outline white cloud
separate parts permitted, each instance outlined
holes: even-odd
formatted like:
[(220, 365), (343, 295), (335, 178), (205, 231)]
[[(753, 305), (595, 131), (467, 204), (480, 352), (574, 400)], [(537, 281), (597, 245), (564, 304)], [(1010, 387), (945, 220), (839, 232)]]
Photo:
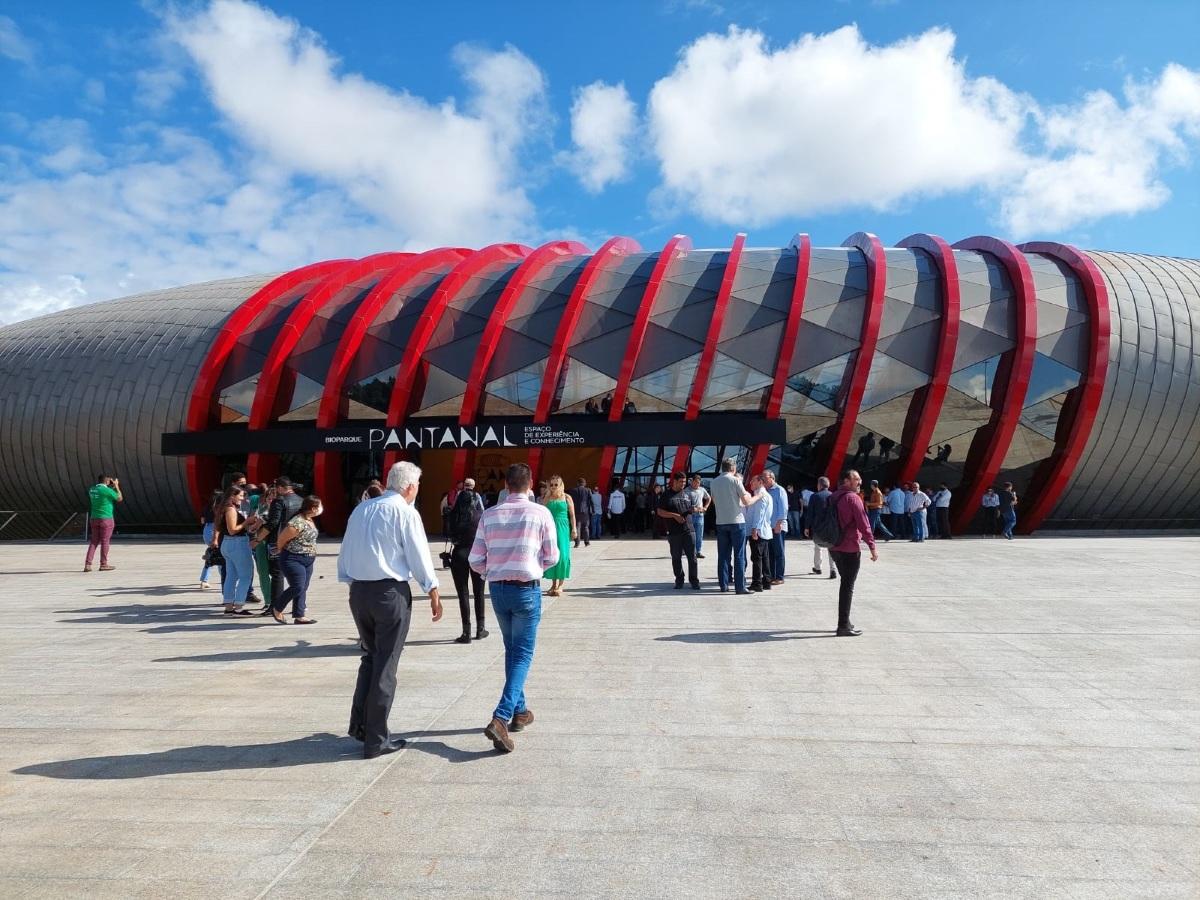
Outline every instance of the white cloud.
[(163, 110), (187, 81), (182, 72), (173, 68), (163, 67), (138, 71), (135, 75), (135, 97), (138, 103), (153, 111)]
[(88, 79), (84, 84), (83, 88), (84, 98), (87, 103), (93, 106), (103, 106), (106, 99), (106, 89), (104, 83), (97, 79)]
[(598, 193), (610, 183), (619, 181), (628, 176), (633, 141), (637, 130), (637, 108), (630, 98), (624, 84), (610, 85), (597, 81), (577, 91), (571, 110), (571, 135), (575, 150), (562, 158), (589, 193)]
[(197, 63), (215, 104), (237, 137), (275, 164), (297, 174), (315, 177), (346, 192), (353, 203), (395, 226), (398, 242), (474, 244), (529, 232), (532, 207), (518, 183), (517, 153), (544, 105), (544, 81), (534, 65), (512, 47), (491, 55), (477, 48), (461, 48), (456, 56), (474, 92), (463, 113), (452, 98), (435, 104), (344, 71), (314, 33), (259, 6), (237, 0), (217, 0), (200, 15), (172, 20), (172, 32)]
[(8, 16), (0, 15), (0, 56), (31, 65), (34, 59), (34, 46), (30, 40), (24, 36), (16, 22)]
[(1090, 93), (1078, 106), (1054, 109), (1042, 117), (1041, 126), (1047, 153), (1033, 158), (1014, 188), (1004, 197), (1000, 211), (1005, 225), (1016, 234), (1061, 231), (1077, 223), (1115, 214), (1132, 214), (1160, 207), (1171, 195), (1158, 174), (1165, 162), (1184, 163), (1188, 158), (1188, 142), (1200, 138), (1200, 73), (1171, 63), (1156, 80), (1147, 83), (1127, 82), (1124, 105), (1104, 90)]

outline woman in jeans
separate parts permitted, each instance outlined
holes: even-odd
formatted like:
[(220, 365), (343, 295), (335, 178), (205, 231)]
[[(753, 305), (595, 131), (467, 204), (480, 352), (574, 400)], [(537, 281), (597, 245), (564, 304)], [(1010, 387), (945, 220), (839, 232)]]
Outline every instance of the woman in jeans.
[(307, 617), (306, 603), (307, 591), (312, 575), (316, 557), (317, 530), (314, 519), (323, 513), (321, 500), (314, 494), (303, 499), (299, 512), (279, 534), (276, 546), (279, 553), (279, 562), (289, 586), (273, 600), (271, 614), (277, 624), (286, 624), (283, 612), (289, 603), (293, 603), (293, 625), (315, 624), (317, 620)]
[[(205, 507), (200, 520), (202, 527), (202, 540), (206, 547), (213, 545), (216, 510), (221, 494), (217, 490), (209, 499), (209, 503)], [(208, 580), (210, 568), (206, 555), (200, 574), (200, 587), (203, 591), (211, 588)]]
[(257, 516), (246, 517), (241, 511), (246, 489), (240, 486), (231, 486), (222, 496), (217, 512), (213, 547), (218, 543), (225, 561), (225, 575), (222, 588), (226, 615), (250, 616), (254, 614), (244, 608), (251, 582), (253, 563), (248, 537), (259, 524)]

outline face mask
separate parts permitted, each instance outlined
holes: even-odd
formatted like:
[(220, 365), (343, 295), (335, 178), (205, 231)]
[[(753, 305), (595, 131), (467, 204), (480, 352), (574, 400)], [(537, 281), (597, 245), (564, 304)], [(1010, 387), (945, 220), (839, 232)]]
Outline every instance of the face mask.
[(315, 511), (314, 514), (314, 518), (323, 514), (323, 506), (319, 506)]

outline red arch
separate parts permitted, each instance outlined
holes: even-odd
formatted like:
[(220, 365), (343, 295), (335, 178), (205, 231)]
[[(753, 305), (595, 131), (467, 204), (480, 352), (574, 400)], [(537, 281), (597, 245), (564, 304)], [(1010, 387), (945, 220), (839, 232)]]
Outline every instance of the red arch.
[[(704, 394), (707, 388), (731, 294), (746, 239), (746, 233), (737, 233), (730, 251), (716, 299), (705, 342), (695, 373), (684, 416), (684, 421), (692, 421), (698, 418)], [(679, 444), (671, 470), (684, 469), (690, 455), (691, 446)]]
[[(491, 362), (498, 347), (505, 323), (517, 301), (533, 279), (548, 266), (565, 257), (586, 255), (590, 252), (586, 246), (574, 241), (557, 241), (542, 245), (526, 257), (509, 279), (490, 315), (479, 342), (461, 407), (459, 420), (461, 425), (471, 424), (479, 412)], [(455, 456), (454, 474), (451, 480), (455, 483), (465, 477), (473, 454), (467, 450), (457, 450)]]
[[(408, 417), (413, 397), (420, 397), (423, 391), (427, 369), (423, 356), (442, 316), (448, 306), (475, 276), (491, 267), (525, 258), (532, 252), (531, 248), (518, 244), (507, 243), (490, 245), (473, 253), (457, 265), (444, 279), (430, 299), (414, 327), (397, 373), (396, 383), (390, 398), (387, 419), (388, 425), (398, 425)], [(385, 456), (385, 466), (391, 466), (402, 455), (397, 451), (389, 451)]]
[(1092, 259), (1072, 246), (1049, 242), (1029, 242), (1017, 246), (1022, 253), (1037, 253), (1056, 259), (1069, 267), (1082, 284), (1089, 311), (1090, 349), (1087, 368), (1080, 383), (1061, 412), (1055, 449), (1052, 455), (1034, 474), (1026, 493), (1033, 500), (1021, 514), (1019, 532), (1027, 534), (1036, 529), (1054, 508), (1066, 487), (1091, 433), (1101, 402), (1110, 357), (1111, 317), (1107, 288), (1101, 272)]
[(987, 236), (974, 236), (955, 243), (952, 248), (989, 253), (1001, 261), (1012, 283), (1016, 305), (1016, 346), (1004, 355), (992, 385), (992, 418), (974, 437), (964, 465), (961, 499), (956, 498), (952, 525), (957, 532), (964, 530), (976, 513), (983, 493), (998, 474), (1018, 424), (1029, 384), (1036, 348), (1036, 293), (1029, 264), (1019, 250), (1011, 243)]
[[(316, 282), (351, 264), (353, 260), (335, 259), (307, 265), (277, 276), (249, 297), (233, 312), (220, 329), (198, 371), (188, 407), (185, 431), (203, 431), (211, 425), (217, 396), (217, 387), (225, 365), (239, 338), (265, 308), (274, 301), (293, 292), (307, 290)], [(194, 507), (199, 511), (206, 502), (208, 492), (219, 481), (220, 473), (214, 457), (190, 455), (185, 459), (190, 494)]]
[(960, 327), (961, 292), (956, 261), (952, 250), (945, 240), (936, 235), (917, 233), (904, 238), (897, 247), (923, 250), (931, 256), (938, 267), (942, 296), (941, 328), (932, 376), (929, 384), (916, 392), (910, 405), (901, 441), (905, 453), (900, 462), (897, 479), (900, 483), (915, 479), (923, 461), (943, 405), (953, 367)]
[[(779, 416), (787, 382), (790, 374), (789, 370), (801, 324), (811, 259), (812, 244), (809, 235), (804, 233), (795, 235), (789, 245), (789, 249), (795, 248), (798, 254), (796, 275), (789, 312), (779, 347), (773, 382), (768, 395), (764, 418), (771, 420)], [(750, 473), (759, 472), (765, 468), (769, 451), (769, 445), (761, 444), (755, 447), (750, 466)]]
[[(277, 336), (262, 370), (253, 401), (249, 422), (249, 430), (268, 428), (277, 413), (278, 392), (284, 369), (292, 351), (303, 335), (318, 311), (338, 295), (340, 291), (362, 278), (394, 268), (412, 255), (408, 253), (381, 253), (366, 257), (342, 268), (324, 280), (294, 308)], [(258, 481), (270, 479), (275, 472), (278, 458), (276, 454), (250, 453), (246, 472), (251, 479)]]
[[(345, 327), (331, 362), (324, 386), (316, 422), (317, 428), (333, 428), (344, 417), (347, 399), (343, 390), (348, 373), (370, 327), (394, 295), (430, 269), (455, 264), (470, 254), (470, 250), (459, 248), (437, 248), (409, 258), (380, 281), (362, 301)], [(325, 514), (323, 521), (327, 530), (341, 527), (348, 512), (342, 476), (340, 453), (318, 451), (314, 457), (314, 489), (324, 500)]]
[[(547, 359), (547, 364), (534, 415), (533, 422), (539, 424), (547, 422), (557, 391), (558, 385), (570, 344), (586, 301), (597, 279), (607, 265), (613, 264), (630, 254), (641, 252), (641, 246), (633, 239), (622, 237), (612, 237), (596, 252), (585, 266), (566, 304)], [(541, 447), (530, 450), (529, 463), (536, 476), (539, 469), (543, 454)]]
[[(634, 319), (614, 390), (608, 417), (609, 421), (620, 421), (624, 405), (653, 311), (668, 267), (674, 259), (683, 257), (691, 250), (692, 242), (686, 235), (676, 234), (668, 241), (661, 252), (649, 279)], [(602, 453), (598, 482), (604, 492), (609, 491), (615, 459), (616, 446), (606, 446)]]
[(862, 252), (867, 261), (868, 277), (867, 294), (860, 337), (860, 347), (855, 359), (844, 403), (833, 432), (826, 469), (831, 481), (835, 482), (845, 460), (861, 406), (876, 347), (882, 316), (886, 283), (886, 259), (881, 242), (874, 234), (858, 232), (846, 239), (841, 246), (856, 248)]

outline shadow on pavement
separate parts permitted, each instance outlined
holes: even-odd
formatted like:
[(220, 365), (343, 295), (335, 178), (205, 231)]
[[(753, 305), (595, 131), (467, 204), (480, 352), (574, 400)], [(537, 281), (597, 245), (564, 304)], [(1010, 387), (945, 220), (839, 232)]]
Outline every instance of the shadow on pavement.
[(677, 591), (673, 589), (673, 582), (668, 575), (664, 581), (651, 583), (627, 584), (616, 584), (599, 587), (572, 589), (570, 582), (567, 583), (562, 599), (568, 599), (572, 597), (594, 599), (610, 599), (687, 596), (698, 592), (687, 589)]
[(666, 641), (702, 644), (728, 644), (751, 643), (818, 638), (832, 638), (837, 635), (832, 631), (775, 630), (769, 631), (759, 630), (709, 632), (701, 633), (684, 633), (675, 635), (656, 637), (655, 641)]
[[(406, 749), (433, 755), (452, 763), (464, 763), (499, 755), (499, 751), (492, 748), (487, 738), (482, 736), (483, 727), (476, 728), (432, 731), (417, 731), (400, 734), (409, 742)], [(426, 737), (453, 736), (476, 735), (486, 749), (474, 750), (464, 750), (439, 741), (425, 741)]]
[(216, 653), (204, 655), (165, 657), (153, 660), (153, 662), (191, 662), (214, 663), (236, 662), (271, 659), (314, 658), (321, 657), (358, 656), (361, 652), (356, 642), (337, 644), (315, 644), (305, 640), (299, 640), (291, 645), (284, 645), (258, 650)]
[(200, 745), (142, 754), (92, 757), (35, 764), (12, 770), (16, 775), (35, 775), (59, 779), (113, 780), (141, 778), (175, 774), (229, 771), (243, 769), (276, 768), (361, 758), (361, 745), (349, 738), (326, 733), (317, 733), (304, 738), (265, 744), (233, 745)]

